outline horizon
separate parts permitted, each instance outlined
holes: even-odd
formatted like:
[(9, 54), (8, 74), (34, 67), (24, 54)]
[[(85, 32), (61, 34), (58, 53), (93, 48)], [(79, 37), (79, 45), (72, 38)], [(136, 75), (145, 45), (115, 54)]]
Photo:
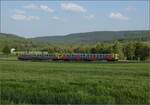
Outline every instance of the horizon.
[(37, 36), (33, 37), (35, 36), (31, 37), (26, 37), (13, 33), (6, 33), (0, 32), (0, 33), (5, 34), (10, 34), (20, 37), (30, 39), (30, 38), (34, 38), (47, 37), (52, 37), (59, 36), (57, 37), (62, 36), (66, 36), (74, 34), (80, 34), (84, 33), (97, 32), (122, 32), (126, 31), (124, 32), (129, 31), (129, 32), (136, 31), (150, 31), (149, 29), (147, 30), (125, 30), (111, 31), (112, 30), (104, 31), (90, 31), (84, 32), (72, 33), (61, 35), (45, 36)]
[(1, 33), (9, 33), (20, 36), (21, 37), (29, 38), (49, 36), (63, 36), (76, 33), (82, 33), (98, 31), (128, 31), (149, 30), (149, 1), (1, 1)]

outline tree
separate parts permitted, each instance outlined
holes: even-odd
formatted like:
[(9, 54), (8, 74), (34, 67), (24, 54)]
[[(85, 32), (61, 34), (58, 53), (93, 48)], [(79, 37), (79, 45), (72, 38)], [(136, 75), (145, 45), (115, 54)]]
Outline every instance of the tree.
[(123, 51), (124, 55), (126, 56), (127, 60), (133, 60), (135, 56), (135, 48), (134, 43), (130, 42), (129, 43), (128, 42), (126, 46), (124, 46)]
[(93, 53), (97, 53), (97, 52), (96, 48), (92, 47), (94, 48), (91, 48), (90, 52)]
[(2, 50), (3, 53), (7, 55), (10, 54), (10, 49), (7, 44)]
[(120, 49), (120, 43), (119, 42), (115, 42), (112, 46), (113, 53), (119, 53)]
[(112, 53), (119, 54), (119, 59), (124, 59), (123, 49), (121, 43), (120, 44), (117, 40), (112, 46)]
[(141, 60), (145, 60), (146, 58), (150, 56), (150, 49), (146, 44), (139, 42), (138, 41), (135, 45), (135, 53), (136, 59)]
[(107, 48), (106, 44), (100, 43), (102, 44), (97, 44), (95, 50), (96, 48), (96, 52), (99, 53), (107, 53)]
[(55, 52), (53, 47), (49, 47), (48, 49), (48, 53), (54, 53)]

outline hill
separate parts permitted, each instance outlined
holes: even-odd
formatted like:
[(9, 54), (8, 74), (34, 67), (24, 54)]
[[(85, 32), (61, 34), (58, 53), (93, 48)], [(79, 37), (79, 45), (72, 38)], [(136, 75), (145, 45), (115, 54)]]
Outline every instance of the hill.
[(8, 45), (12, 48), (13, 47), (18, 49), (19, 50), (28, 50), (28, 49), (32, 50), (48, 48), (50, 46), (60, 46), (58, 47), (65, 45), (73, 45), (88, 44), (88, 45), (97, 43), (98, 42), (110, 42), (118, 40), (119, 41), (125, 41), (123, 42), (135, 40), (146, 41), (150, 41), (150, 31), (144, 30), (146, 31), (142, 30), (144, 31), (98, 31), (94, 32), (76, 33), (63, 36), (48, 36), (44, 37), (28, 38), (19, 37), (19, 36), (12, 34), (0, 33), (0, 51), (1, 51), (3, 47), (7, 44)]
[(63, 36), (54, 36), (40, 37), (32, 38), (32, 40), (34, 40), (42, 42), (46, 42), (54, 44), (74, 44), (91, 43), (102, 42), (107, 41), (124, 40), (142, 40), (146, 41), (148, 40), (149, 42), (150, 38), (150, 31), (146, 30), (147, 31), (99, 31), (93, 32), (77, 33), (71, 34)]
[(40, 47), (43, 46), (39, 44), (35, 41), (33, 41), (30, 39), (25, 38), (17, 36), (17, 35), (12, 34), (0, 33), (0, 52), (4, 46), (7, 45), (12, 48), (17, 48), (19, 50), (29, 50), (27, 49), (32, 48), (37, 49), (35, 48)]

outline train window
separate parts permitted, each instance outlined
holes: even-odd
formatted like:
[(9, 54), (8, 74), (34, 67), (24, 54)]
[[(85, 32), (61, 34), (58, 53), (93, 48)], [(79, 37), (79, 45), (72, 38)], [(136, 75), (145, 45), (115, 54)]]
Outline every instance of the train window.
[(101, 54), (101, 59), (103, 59), (103, 54)]
[(82, 57), (84, 57), (84, 54), (82, 54)]
[(100, 54), (98, 54), (98, 58), (100, 58)]
[(108, 54), (103, 54), (103, 58), (106, 59), (106, 55)]
[(87, 54), (87, 58), (89, 58), (89, 54)]
[(98, 57), (96, 53), (95, 56), (96, 59)]
[(103, 55), (103, 59), (105, 59), (106, 55), (104, 53)]

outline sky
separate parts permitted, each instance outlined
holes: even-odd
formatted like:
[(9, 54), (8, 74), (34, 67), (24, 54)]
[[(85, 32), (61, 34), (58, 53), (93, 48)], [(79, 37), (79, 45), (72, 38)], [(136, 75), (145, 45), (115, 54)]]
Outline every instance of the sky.
[(146, 0), (136, 1), (126, 1), (128, 0), (120, 1), (101, 1), (57, 1), (28, 1), (6, 1), (2, 0), (1, 3), (1, 23), (0, 21), (1, 28), (1, 32), (6, 33), (11, 33), (16, 34), (23, 37), (27, 37), (47, 36), (64, 35), (72, 33), (86, 32), (95, 31), (111, 31), (132, 30), (147, 30), (150, 28), (149, 25), (149, 3), (150, 1)]

